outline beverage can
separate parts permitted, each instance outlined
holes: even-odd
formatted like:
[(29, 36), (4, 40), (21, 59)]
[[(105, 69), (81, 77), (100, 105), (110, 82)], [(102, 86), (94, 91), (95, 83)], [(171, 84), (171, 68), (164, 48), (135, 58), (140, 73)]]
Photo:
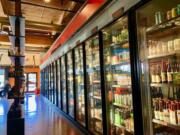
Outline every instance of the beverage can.
[(170, 20), (172, 17), (172, 13), (170, 9), (168, 12), (167, 10), (167, 17), (166, 15), (167, 20)]
[(159, 23), (158, 16), (158, 12), (155, 12), (155, 24), (158, 25)]
[(158, 13), (157, 11), (158, 19), (158, 23), (162, 23), (163, 21), (163, 13), (159, 11)]
[(171, 12), (172, 14), (172, 18), (176, 17), (177, 15), (177, 8), (172, 8)]
[(180, 15), (180, 4), (178, 4), (177, 7), (177, 14)]

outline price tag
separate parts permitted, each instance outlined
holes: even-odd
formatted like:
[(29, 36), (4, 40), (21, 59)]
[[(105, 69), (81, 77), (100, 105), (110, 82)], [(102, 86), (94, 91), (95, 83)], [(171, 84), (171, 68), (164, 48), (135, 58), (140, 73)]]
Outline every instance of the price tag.
[(118, 18), (124, 13), (124, 7), (122, 7), (116, 11), (112, 14), (113, 19), (117, 19)]
[(80, 44), (80, 40), (79, 39), (76, 43), (76, 45)]
[(92, 34), (96, 33), (97, 31), (98, 33), (98, 26), (94, 27), (91, 31)]

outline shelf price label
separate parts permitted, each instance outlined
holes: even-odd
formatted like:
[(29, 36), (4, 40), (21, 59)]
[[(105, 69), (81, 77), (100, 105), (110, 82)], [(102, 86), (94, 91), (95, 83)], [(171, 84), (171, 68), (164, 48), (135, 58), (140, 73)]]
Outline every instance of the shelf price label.
[(117, 19), (118, 18), (122, 15), (123, 15), (124, 11), (124, 7), (122, 7), (116, 11), (112, 14), (113, 19)]

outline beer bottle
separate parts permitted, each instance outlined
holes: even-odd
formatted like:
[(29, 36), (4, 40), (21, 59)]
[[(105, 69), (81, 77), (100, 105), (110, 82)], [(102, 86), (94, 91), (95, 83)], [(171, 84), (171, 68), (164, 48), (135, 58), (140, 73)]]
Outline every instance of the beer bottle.
[(167, 81), (167, 69), (165, 64), (163, 60), (162, 59), (161, 72), (161, 77), (162, 83), (166, 83)]
[(172, 70), (173, 70), (170, 64), (170, 61), (168, 61), (167, 72), (167, 79), (168, 83), (172, 83), (173, 80), (172, 75)]
[(156, 82), (159, 83), (161, 82), (161, 70), (159, 65), (157, 65), (156, 78)]

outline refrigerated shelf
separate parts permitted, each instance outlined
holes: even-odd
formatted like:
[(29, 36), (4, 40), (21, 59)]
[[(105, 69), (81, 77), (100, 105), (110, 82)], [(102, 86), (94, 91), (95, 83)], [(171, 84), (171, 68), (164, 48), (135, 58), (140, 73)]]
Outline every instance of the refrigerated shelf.
[(150, 86), (153, 87), (180, 87), (180, 84), (166, 83), (151, 83)]
[(148, 57), (149, 60), (154, 59), (167, 57), (180, 55), (180, 50), (178, 51), (174, 51), (170, 53), (162, 54), (149, 56)]
[(114, 67), (126, 65), (129, 65), (131, 63), (128, 61), (124, 62), (122, 62), (115, 64), (113, 64), (110, 66)]
[(123, 41), (119, 43), (113, 43), (109, 45), (113, 47), (119, 46), (117, 47), (122, 46), (129, 43), (128, 40), (124, 40), (126, 41)]
[(96, 117), (92, 117), (97, 120), (102, 121), (102, 118), (95, 116)]
[(131, 109), (133, 107), (131, 106), (124, 105), (117, 103), (113, 103), (114, 106), (122, 108)]
[(129, 133), (134, 134), (134, 132), (127, 129), (126, 128), (126, 127), (121, 125), (115, 124), (113, 125), (115, 126), (122, 129), (123, 130), (127, 131)]
[(153, 119), (153, 123), (159, 124), (165, 126), (176, 129), (180, 130), (180, 125), (177, 125), (171, 124), (167, 122), (155, 119)]
[(130, 90), (131, 86), (132, 85), (112, 85), (113, 88), (129, 88)]
[(101, 100), (101, 97), (99, 96), (91, 96), (95, 99)]
[(152, 26), (146, 29), (146, 33), (149, 34), (153, 34), (158, 32), (162, 32), (163, 31), (171, 28), (172, 29), (177, 28), (175, 27), (180, 25), (179, 23), (180, 21), (180, 16), (176, 16), (178, 17), (175, 17), (169, 20), (167, 20), (157, 25)]

